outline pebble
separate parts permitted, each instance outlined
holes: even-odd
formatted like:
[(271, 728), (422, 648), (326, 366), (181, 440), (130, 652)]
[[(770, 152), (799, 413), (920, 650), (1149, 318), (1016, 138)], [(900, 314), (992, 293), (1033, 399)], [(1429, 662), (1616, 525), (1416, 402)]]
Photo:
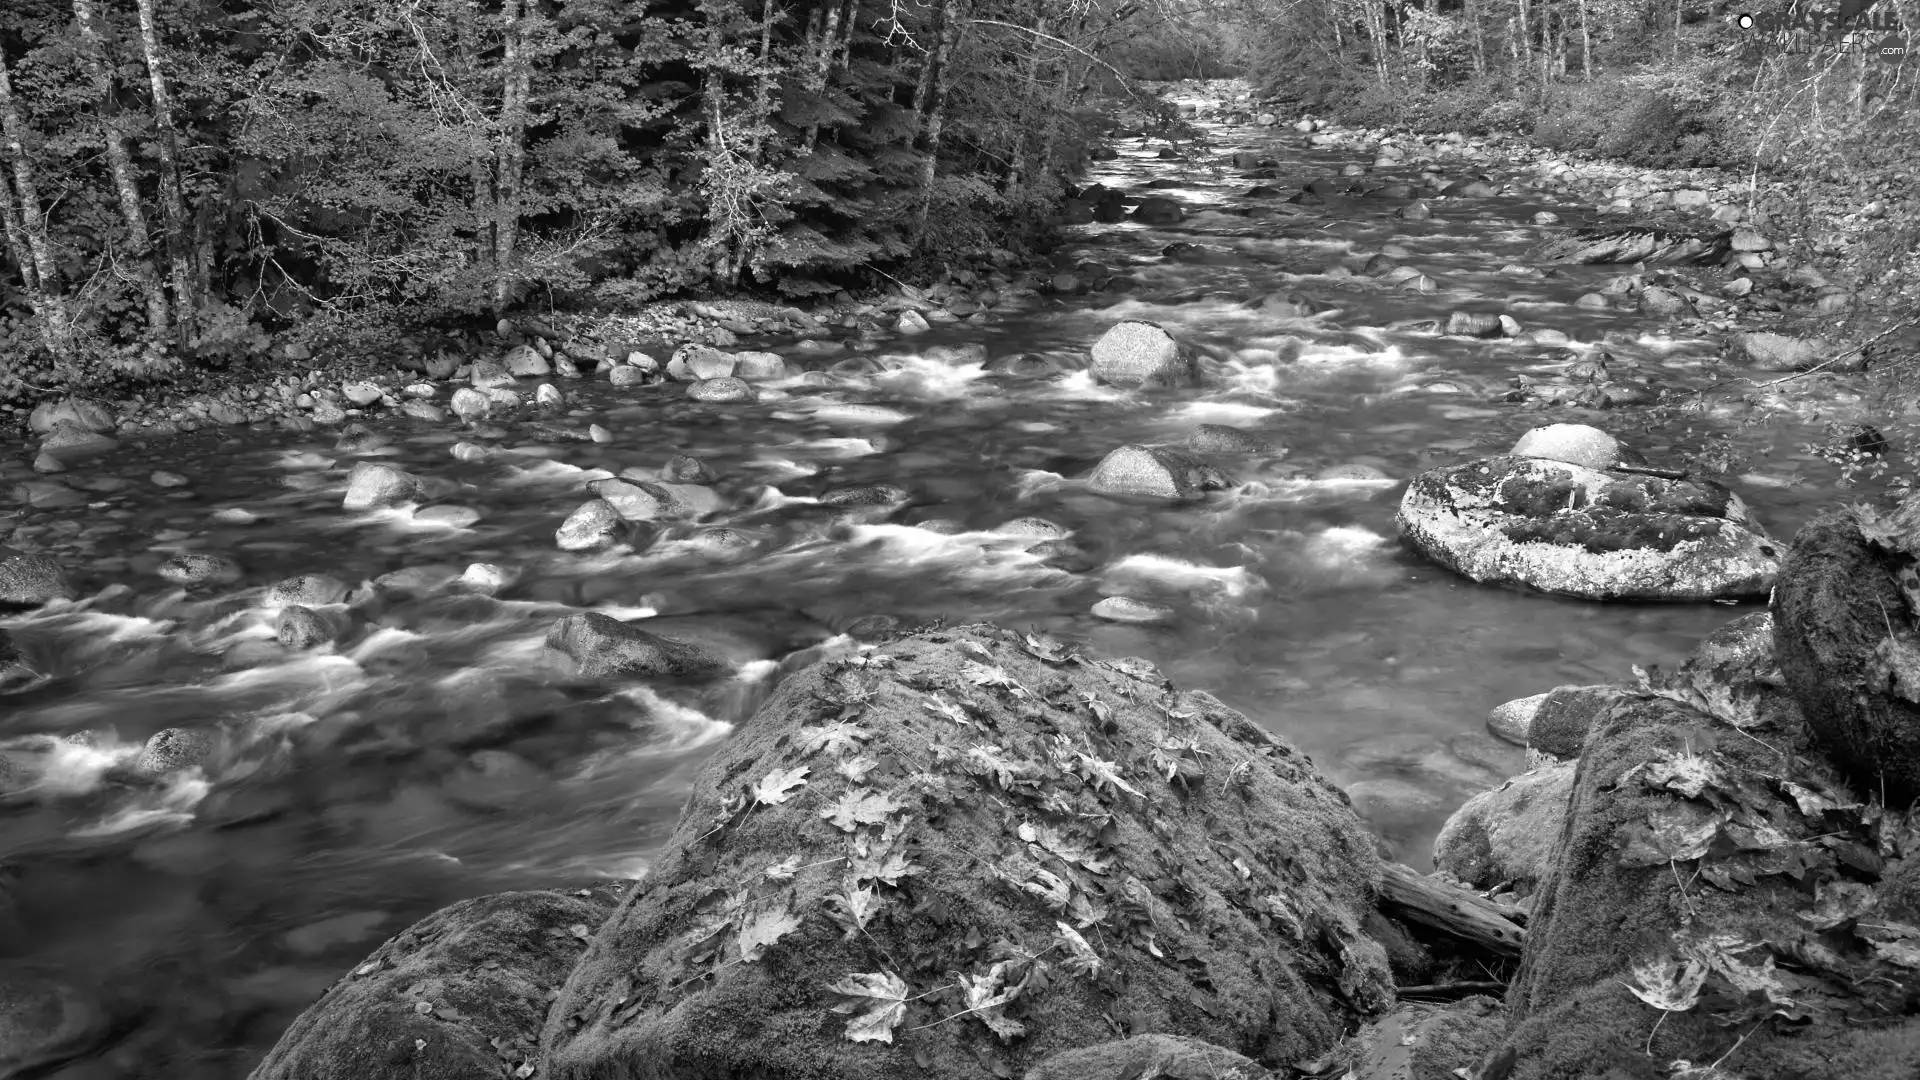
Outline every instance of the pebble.
[(151, 482), (161, 488), (177, 488), (186, 486), (189, 482), (187, 478), (178, 473), (165, 470), (157, 470), (150, 475)]
[(1175, 615), (1174, 609), (1167, 605), (1123, 596), (1107, 597), (1094, 604), (1089, 612), (1095, 617), (1114, 622), (1134, 624), (1151, 624), (1171, 621)]

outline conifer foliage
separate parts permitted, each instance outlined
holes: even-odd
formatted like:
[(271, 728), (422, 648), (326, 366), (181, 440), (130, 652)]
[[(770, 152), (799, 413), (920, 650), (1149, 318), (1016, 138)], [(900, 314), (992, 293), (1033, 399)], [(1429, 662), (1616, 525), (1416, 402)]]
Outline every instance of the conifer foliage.
[(317, 314), (407, 322), (494, 315), (528, 301), (620, 305), (691, 290), (744, 288), (801, 297), (866, 283), (869, 266), (901, 276), (1030, 238), (1058, 202), (1061, 174), (1084, 156), (1091, 132), (1078, 113), (1102, 43), (1132, 10), (1104, 0), (506, 0), (10, 0), (0, 11), (0, 351), (36, 359), (0, 366), (0, 393), (114, 373), (133, 377), (260, 352), (272, 332)]

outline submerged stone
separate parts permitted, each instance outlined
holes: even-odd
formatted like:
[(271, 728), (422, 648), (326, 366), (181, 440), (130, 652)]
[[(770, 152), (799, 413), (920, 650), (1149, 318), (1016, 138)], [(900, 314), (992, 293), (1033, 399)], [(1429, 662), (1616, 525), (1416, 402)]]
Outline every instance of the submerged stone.
[(547, 635), (546, 646), (573, 659), (578, 673), (587, 678), (628, 675), (686, 678), (710, 677), (724, 673), (728, 664), (701, 646), (651, 633), (638, 625), (595, 612), (567, 615), (556, 621)]

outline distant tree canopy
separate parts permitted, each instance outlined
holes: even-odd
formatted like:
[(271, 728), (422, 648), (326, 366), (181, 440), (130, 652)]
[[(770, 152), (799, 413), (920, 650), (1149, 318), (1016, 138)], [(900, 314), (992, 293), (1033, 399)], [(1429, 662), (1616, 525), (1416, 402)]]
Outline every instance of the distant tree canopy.
[(618, 305), (693, 288), (761, 287), (799, 298), (865, 282), (870, 265), (904, 273), (1032, 238), (1058, 203), (1063, 179), (1084, 161), (1094, 133), (1087, 99), (1106, 52), (1151, 6), (1107, 0), (118, 0), (11, 0), (0, 6), (0, 216), (11, 273), (3, 348), (134, 375), (167, 371), (181, 359), (257, 352), (268, 328), (317, 313), (404, 311), (419, 319), (502, 311), (531, 296)]
[[(1038, 238), (1097, 134), (1096, 95), (1129, 90), (1127, 80), (1245, 74), (1261, 91), (1360, 122), (1529, 133), (1552, 146), (1623, 156), (1644, 164), (1782, 168), (1912, 195), (1917, 57), (1889, 61), (1804, 18), (1805, 0), (1752, 0), (1763, 28), (1743, 32), (1726, 0), (4, 0), (0, 15), (0, 393), (97, 377), (163, 375), (183, 362), (257, 354), (277, 329), (323, 317), (421, 322), (496, 313), (527, 302), (620, 305), (689, 290), (746, 287), (800, 298), (872, 282), (874, 272), (911, 277)], [(1915, 24), (1920, 0), (1877, 0), (1870, 36)]]

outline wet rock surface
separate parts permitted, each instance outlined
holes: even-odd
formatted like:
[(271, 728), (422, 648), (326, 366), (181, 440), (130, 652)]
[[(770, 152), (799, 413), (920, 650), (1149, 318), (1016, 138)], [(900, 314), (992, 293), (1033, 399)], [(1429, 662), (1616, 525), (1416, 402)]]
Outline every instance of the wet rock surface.
[[(1369, 901), (1372, 849), (1346, 800), (1285, 744), (1203, 693), (1176, 693), (1144, 663), (1070, 656), (1044, 640), (986, 626), (902, 637), (853, 665), (828, 661), (791, 678), (711, 762), (652, 876), (598, 933), (556, 1003), (542, 1043), (555, 1076), (589, 1077), (647, 1068), (678, 1076), (892, 1076), (917, 1066), (936, 1076), (971, 1076), (985, 1057), (1013, 1071), (1111, 1036), (1102, 1013), (1163, 1034), (1200, 1036), (1269, 1064), (1309, 1057), (1331, 1048), (1345, 1020), (1383, 1006), (1388, 983), (1383, 955), (1357, 931)], [(1271, 931), (1284, 926), (1319, 927), (1306, 939)]]
[(1762, 595), (1772, 586), (1781, 553), (1735, 495), (1717, 483), (1615, 475), (1582, 466), (1536, 458), (1496, 457), (1432, 471), (1412, 480), (1396, 519), (1403, 535), (1424, 554), (1477, 582), (1522, 585), (1551, 593), (1593, 599), (1704, 600)]
[(620, 897), (616, 890), (605, 888), (507, 893), (462, 902), (431, 915), (388, 941), (333, 985), (289, 1029), (252, 1074), (255, 1080), (379, 1080), (436, 1076), (510, 1076), (537, 1060), (537, 1041), (552, 991), (564, 981), (595, 929), (610, 915)]

